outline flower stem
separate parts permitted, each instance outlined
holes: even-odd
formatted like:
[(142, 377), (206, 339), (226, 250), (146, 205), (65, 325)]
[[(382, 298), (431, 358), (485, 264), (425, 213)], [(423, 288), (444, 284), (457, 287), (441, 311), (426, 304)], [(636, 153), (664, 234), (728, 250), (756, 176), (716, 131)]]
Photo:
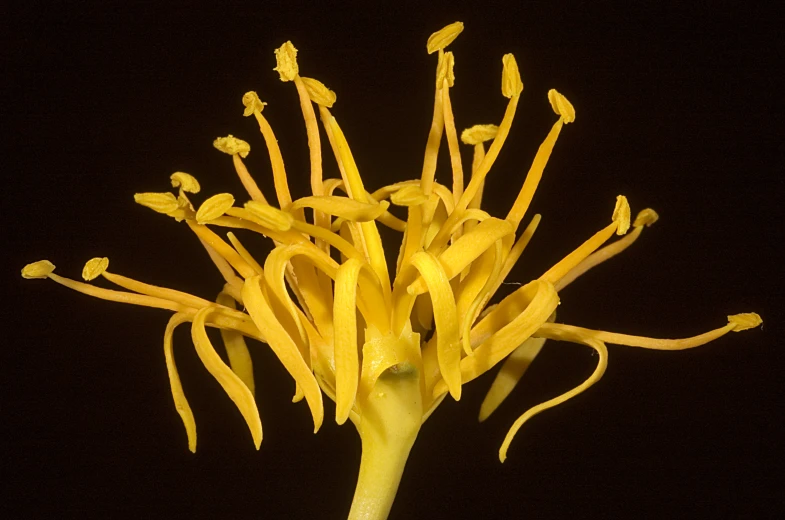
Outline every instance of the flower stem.
[(362, 455), (357, 485), (348, 520), (386, 520), (392, 506), (409, 453), (419, 431), (422, 421), (422, 404), (418, 373), (410, 364), (404, 364), (401, 370), (388, 370), (377, 381), (368, 399), (362, 406), (361, 420), (357, 426), (362, 442)]

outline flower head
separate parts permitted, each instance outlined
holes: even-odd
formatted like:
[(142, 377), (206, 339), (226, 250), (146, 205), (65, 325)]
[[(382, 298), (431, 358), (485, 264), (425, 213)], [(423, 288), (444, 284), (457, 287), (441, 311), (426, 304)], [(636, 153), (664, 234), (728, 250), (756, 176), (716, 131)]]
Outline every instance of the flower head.
[[(243, 95), (244, 115), (256, 118), (271, 162), (275, 191), (274, 200), (264, 195), (242, 160), (251, 152), (249, 143), (231, 135), (214, 140), (214, 147), (229, 155), (248, 197), (222, 193), (207, 197), (196, 209), (187, 196), (200, 193), (200, 182), (180, 171), (170, 177), (178, 193), (136, 193), (135, 202), (184, 222), (204, 247), (226, 282), (213, 300), (111, 274), (107, 257), (88, 260), (82, 275), (87, 282), (101, 277), (124, 290), (112, 290), (58, 276), (48, 260), (28, 264), (22, 271), (24, 278), (47, 278), (78, 291), (107, 300), (166, 309), (173, 312), (164, 334), (164, 355), (176, 409), (184, 423), (190, 450), (197, 449), (196, 425), (176, 368), (172, 339), (175, 327), (190, 322), (192, 340), (198, 356), (238, 408), (258, 449), (262, 440), (262, 422), (255, 400), (252, 362), (246, 338), (268, 344), (294, 381), (294, 401), (306, 400), (317, 431), (324, 420), (323, 393), (336, 402), (335, 421), (353, 421), (363, 441), (363, 459), (353, 514), (361, 510), (387, 514), (403, 464), (420, 427), (447, 395), (459, 401), (463, 386), (500, 363), (501, 368), (482, 405), (479, 420), (487, 418), (510, 393), (547, 339), (583, 344), (597, 352), (597, 366), (589, 378), (574, 389), (530, 409), (513, 424), (498, 453), (503, 462), (513, 436), (529, 418), (586, 390), (600, 379), (608, 363), (606, 343), (673, 351), (698, 346), (732, 331), (746, 330), (762, 323), (757, 313), (729, 316), (727, 325), (687, 339), (662, 340), (594, 330), (556, 322), (561, 291), (579, 276), (629, 247), (659, 216), (652, 209), (641, 210), (633, 220), (628, 200), (620, 194), (598, 231), (536, 279), (525, 284), (493, 306), (491, 300), (532, 239), (542, 217), (534, 215), (520, 228), (564, 124), (575, 122), (575, 109), (565, 96), (551, 89), (547, 97), (557, 118), (535, 156), (512, 207), (503, 216), (496, 208), (482, 209), (483, 188), (509, 133), (524, 86), (514, 55), (506, 54), (501, 61), (501, 89), (509, 104), (500, 121), (464, 129), (459, 139), (474, 148), (467, 184), (449, 92), (455, 83), (453, 53), (444, 50), (464, 29), (459, 21), (433, 34), (426, 45), (428, 53), (438, 53), (433, 116), (420, 177), (369, 190), (356, 165), (346, 136), (331, 111), (337, 96), (320, 81), (300, 76), (296, 48), (288, 41), (275, 51), (280, 80), (295, 84), (309, 144), (311, 195), (293, 200), (275, 133), (262, 113), (265, 105), (254, 91)], [(274, 248), (264, 260), (253, 257), (233, 232), (218, 234), (224, 228), (251, 232), (271, 240)], [(323, 178), (321, 138), (316, 111), (341, 177)], [(402, 233), (396, 261), (390, 261), (379, 234), (379, 224)], [(447, 142), (452, 180), (447, 184), (436, 180), (437, 159), (443, 136)], [(219, 329), (230, 363), (225, 365), (205, 331), (207, 326)]]

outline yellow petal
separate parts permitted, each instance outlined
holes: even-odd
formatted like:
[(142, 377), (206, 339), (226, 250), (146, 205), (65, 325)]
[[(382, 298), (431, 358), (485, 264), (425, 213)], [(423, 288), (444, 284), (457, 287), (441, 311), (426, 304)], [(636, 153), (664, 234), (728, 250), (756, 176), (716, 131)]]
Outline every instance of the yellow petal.
[(450, 393), (455, 400), (459, 400), (461, 396), (461, 373), (459, 364), (461, 353), (459, 322), (454, 296), (447, 275), (438, 261), (432, 254), (425, 252), (418, 252), (411, 257), (411, 263), (420, 273), (425, 281), (433, 303), (434, 319), (436, 327), (438, 360), (442, 376)]
[(540, 352), (546, 340), (542, 338), (529, 338), (506, 358), (500, 370), (496, 376), (482, 403), (479, 414), (479, 421), (481, 422), (488, 418), (509, 395), (520, 380), (534, 359)]
[(246, 385), (221, 359), (213, 347), (205, 330), (205, 318), (216, 309), (212, 307), (205, 307), (196, 313), (193, 319), (191, 331), (192, 337), (198, 356), (207, 369), (215, 378), (239, 409), (249, 428), (256, 448), (259, 449), (262, 439), (262, 427), (257, 406), (252, 393)]
[(348, 259), (338, 270), (335, 282), (334, 309), (333, 313), (335, 326), (334, 331), (336, 394), (336, 422), (341, 425), (346, 421), (354, 403), (357, 391), (359, 375), (359, 361), (357, 339), (356, 308), (356, 294), (360, 271), (363, 266), (363, 262), (357, 259)]
[[(253, 365), (249, 350), (242, 334), (238, 331), (220, 328), (220, 333), (224, 344), (231, 369), (247, 387), (253, 396), (255, 393), (255, 385), (254, 380)], [(216, 301), (221, 305), (234, 309), (235, 307), (234, 299), (222, 291), (219, 295)]]
[(176, 410), (181, 418), (185, 428), (187, 436), (189, 450), (194, 454), (196, 450), (197, 440), (196, 426), (192, 411), (184, 394), (181, 382), (176, 366), (173, 355), (173, 337), (174, 329), (179, 325), (190, 320), (190, 317), (182, 313), (177, 313), (172, 316), (167, 324), (164, 336), (164, 351), (168, 376), (171, 390)]
[(262, 277), (258, 275), (247, 279), (243, 286), (242, 298), (249, 314), (257, 326), (263, 331), (270, 347), (289, 373), (301, 387), (312, 414), (315, 433), (322, 424), (324, 413), (321, 392), (316, 379), (303, 358), (295, 343), (277, 319), (263, 293), (261, 285)]
[(517, 419), (508, 432), (502, 445), (499, 452), (499, 457), (502, 464), (506, 459), (507, 451), (513, 438), (522, 425), (532, 417), (543, 411), (562, 403), (584, 391), (598, 381), (602, 376), (607, 366), (608, 355), (606, 346), (601, 341), (589, 340), (584, 343), (594, 349), (598, 354), (598, 362), (596, 367), (592, 374), (581, 384), (569, 391), (557, 397), (533, 407)]

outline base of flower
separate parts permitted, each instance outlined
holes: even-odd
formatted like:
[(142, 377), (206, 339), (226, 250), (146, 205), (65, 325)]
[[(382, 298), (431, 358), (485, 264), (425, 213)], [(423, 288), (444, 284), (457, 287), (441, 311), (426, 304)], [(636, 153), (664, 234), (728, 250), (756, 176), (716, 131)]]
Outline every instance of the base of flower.
[(378, 379), (370, 395), (362, 405), (361, 419), (357, 426), (362, 442), (362, 455), (357, 485), (348, 520), (369, 520), (386, 519), (392, 506), (407, 459), (422, 423), (422, 405), (418, 372), (412, 367), (401, 370), (388, 370)]

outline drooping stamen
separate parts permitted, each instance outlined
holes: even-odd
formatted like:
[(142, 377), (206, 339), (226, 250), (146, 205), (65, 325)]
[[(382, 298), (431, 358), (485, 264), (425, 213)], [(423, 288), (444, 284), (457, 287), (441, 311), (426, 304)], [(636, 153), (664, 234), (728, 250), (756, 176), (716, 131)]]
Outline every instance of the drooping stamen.
[(757, 313), (747, 313), (728, 316), (728, 323), (724, 326), (696, 336), (682, 339), (659, 339), (600, 331), (562, 324), (548, 323), (542, 325), (536, 332), (536, 336), (551, 339), (582, 342), (588, 340), (596, 340), (613, 344), (657, 350), (680, 350), (698, 347), (714, 340), (732, 331), (738, 332), (756, 327), (763, 322)]
[(548, 281), (554, 284), (597, 249), (615, 233), (622, 234), (629, 228), (630, 216), (629, 204), (624, 196), (618, 195), (617, 202), (612, 217), (612, 223), (603, 229), (599, 231), (541, 276), (540, 279)]
[(502, 463), (506, 460), (507, 455), (507, 451), (512, 440), (522, 425), (532, 417), (543, 411), (562, 403), (584, 391), (598, 381), (602, 376), (607, 367), (608, 353), (605, 344), (600, 341), (594, 340), (587, 340), (582, 343), (594, 349), (598, 354), (598, 361), (597, 366), (591, 375), (581, 384), (569, 391), (557, 397), (533, 407), (517, 419), (509, 430), (499, 451), (499, 458)]

